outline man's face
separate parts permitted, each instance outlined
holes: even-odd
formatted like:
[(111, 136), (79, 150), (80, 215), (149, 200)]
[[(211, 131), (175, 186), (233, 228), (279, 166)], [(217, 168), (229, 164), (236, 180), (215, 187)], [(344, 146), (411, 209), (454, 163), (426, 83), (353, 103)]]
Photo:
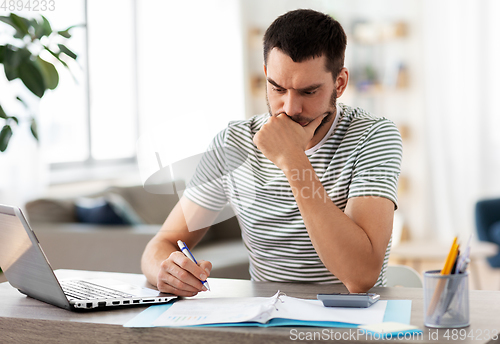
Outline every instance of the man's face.
[(275, 47), (269, 54), (265, 71), (267, 79), (267, 97), (269, 112), (274, 116), (285, 114), (300, 125), (305, 126), (315, 119), (320, 116), (327, 115), (315, 132), (308, 149), (320, 141), (328, 131), (335, 115), (335, 107), (337, 95), (336, 86), (332, 77), (332, 73), (326, 70), (326, 58), (323, 56), (298, 63)]

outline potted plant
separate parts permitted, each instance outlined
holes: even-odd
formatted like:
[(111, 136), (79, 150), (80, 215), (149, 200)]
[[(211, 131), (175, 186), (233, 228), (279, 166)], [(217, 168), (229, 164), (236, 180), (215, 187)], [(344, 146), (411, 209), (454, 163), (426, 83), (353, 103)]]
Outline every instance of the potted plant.
[[(0, 62), (3, 66), (5, 77), (10, 81), (19, 78), (27, 89), (37, 97), (42, 98), (47, 90), (53, 90), (58, 86), (59, 76), (56, 66), (61, 66), (71, 71), (68, 62), (77, 58), (76, 54), (66, 47), (65, 41), (71, 37), (70, 30), (77, 25), (73, 26), (61, 31), (53, 31), (49, 21), (43, 16), (30, 19), (12, 13), (8, 16), (0, 16), (0, 24), (10, 25), (14, 29), (14, 33), (9, 42), (0, 46)], [(4, 152), (7, 148), (15, 127), (19, 125), (20, 119), (30, 121), (31, 132), (34, 138), (38, 140), (36, 120), (26, 101), (19, 95), (16, 99), (25, 105), (28, 115), (21, 119), (18, 115), (6, 113), (0, 101), (0, 152)], [(43, 58), (39, 55), (45, 54), (49, 55), (44, 52), (49, 53), (52, 59)]]

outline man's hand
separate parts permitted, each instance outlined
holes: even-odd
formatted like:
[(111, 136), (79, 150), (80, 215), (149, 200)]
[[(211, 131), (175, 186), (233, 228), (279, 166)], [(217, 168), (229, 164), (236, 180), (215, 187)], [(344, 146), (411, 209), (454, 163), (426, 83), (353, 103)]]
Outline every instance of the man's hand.
[(292, 161), (305, 152), (307, 146), (313, 137), (316, 129), (321, 123), (325, 116), (320, 116), (303, 127), (294, 121), (285, 114), (280, 114), (276, 116), (271, 116), (268, 120), (256, 134), (253, 140), (259, 150), (280, 169), (286, 168), (288, 161)]
[(190, 231), (186, 219), (194, 218), (207, 220), (211, 218), (215, 219), (219, 212), (210, 211), (183, 197), (170, 213), (160, 230), (148, 243), (141, 259), (141, 268), (149, 283), (156, 286), (160, 291), (182, 296), (192, 296), (204, 290), (200, 280), (206, 280), (212, 269), (212, 264), (207, 261), (198, 260), (198, 266), (178, 250), (177, 240), (181, 240), (193, 249), (210, 227), (203, 228), (198, 230)]
[(170, 293), (181, 296), (193, 296), (202, 291), (206, 291), (206, 289), (200, 281), (200, 280), (205, 281), (210, 274), (213, 265), (207, 261), (199, 261), (199, 265), (197, 265), (189, 259), (180, 251), (176, 251), (171, 253), (169, 257), (161, 263), (157, 279), (157, 287), (161, 292)]

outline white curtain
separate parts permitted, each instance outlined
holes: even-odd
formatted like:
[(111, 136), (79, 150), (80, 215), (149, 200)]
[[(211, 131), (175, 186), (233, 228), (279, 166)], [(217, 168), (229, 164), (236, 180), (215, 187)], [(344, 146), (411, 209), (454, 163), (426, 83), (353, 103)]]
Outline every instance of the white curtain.
[(496, 101), (500, 88), (500, 76), (498, 64), (500, 52), (500, 26), (497, 19), (500, 14), (500, 6), (498, 1), (490, 0), (429, 0), (424, 2), (422, 16), (423, 40), (426, 135), (425, 139), (429, 160), (429, 186), (432, 213), (431, 224), (432, 236), (448, 241), (457, 234), (462, 240), (466, 240), (470, 233), (475, 233), (474, 220), (474, 204), (478, 199), (488, 197), (500, 197), (500, 124)]

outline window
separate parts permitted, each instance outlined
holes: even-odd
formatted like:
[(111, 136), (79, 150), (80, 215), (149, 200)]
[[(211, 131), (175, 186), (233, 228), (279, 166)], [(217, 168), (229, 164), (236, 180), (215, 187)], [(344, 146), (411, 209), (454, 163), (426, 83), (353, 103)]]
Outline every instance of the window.
[(131, 158), (135, 156), (135, 142), (137, 138), (136, 73), (134, 1), (112, 0), (101, 1), (95, 0), (89, 0), (87, 6), (88, 34), (90, 122), (90, 154), (93, 159), (100, 160), (126, 158)]
[(154, 135), (158, 140), (164, 165), (204, 151), (212, 137), (226, 126), (229, 121), (245, 118), (242, 39), (239, 3), (231, 0), (191, 1), (187, 3), (182, 1), (138, 0), (81, 0), (68, 3), (57, 3), (54, 11), (41, 13), (51, 22), (53, 29), (60, 30), (73, 25), (86, 23), (86, 27), (78, 27), (71, 30), (72, 37), (66, 45), (78, 55), (78, 63), (72, 66), (74, 77), (64, 68), (60, 68), (60, 86), (55, 90), (47, 93), (40, 102), (39, 121), (41, 144), (45, 161), (58, 171), (67, 170), (72, 167), (110, 166), (117, 161), (135, 162), (137, 141), (140, 136)]
[(103, 1), (90, 0), (80, 1), (81, 11), (77, 11), (74, 7), (64, 9), (58, 6), (49, 19), (55, 28), (62, 28), (87, 22), (86, 28), (78, 27), (71, 30), (72, 37), (68, 44), (79, 56), (79, 66), (73, 66), (76, 82), (66, 70), (60, 71), (61, 82), (57, 90), (43, 98), (41, 112), (41, 119), (44, 148), (49, 163), (93, 162), (111, 159), (133, 158), (135, 154), (135, 141), (137, 137), (137, 116), (135, 83), (135, 38), (134, 1), (125, 1), (109, 0)]

